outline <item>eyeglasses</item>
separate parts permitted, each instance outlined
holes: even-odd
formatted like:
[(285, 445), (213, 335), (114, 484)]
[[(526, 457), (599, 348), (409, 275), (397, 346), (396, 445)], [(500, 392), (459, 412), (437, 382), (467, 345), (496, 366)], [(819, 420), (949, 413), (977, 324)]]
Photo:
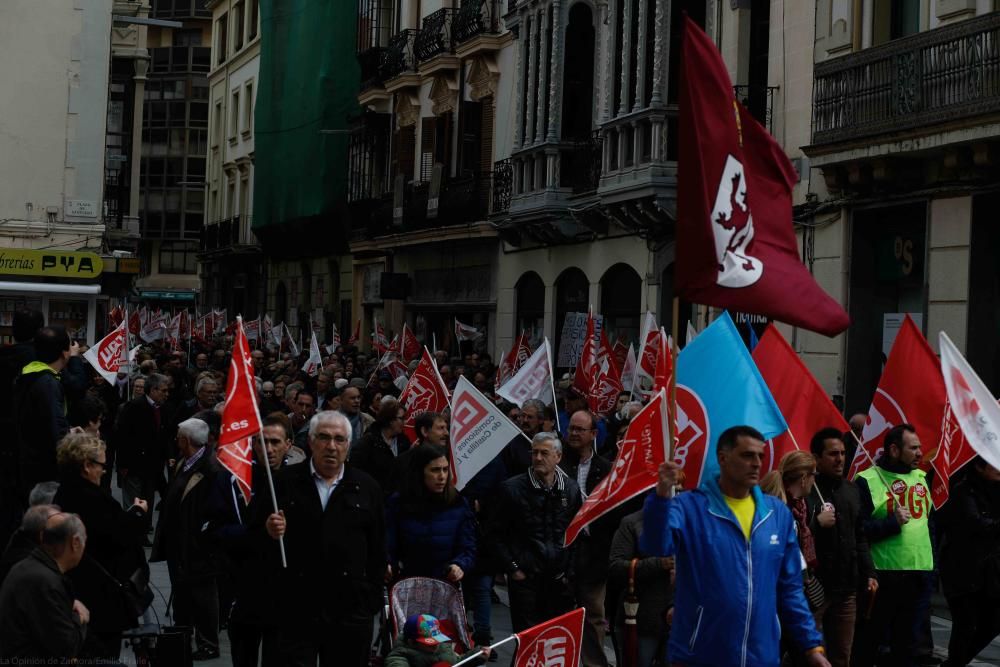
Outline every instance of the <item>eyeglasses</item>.
[(583, 433), (593, 431), (597, 429), (581, 427), (574, 426), (570, 426), (567, 430), (571, 433)]
[(102, 462), (95, 459), (86, 459), (91, 463), (100, 466), (103, 470), (107, 471), (109, 467), (106, 462)]

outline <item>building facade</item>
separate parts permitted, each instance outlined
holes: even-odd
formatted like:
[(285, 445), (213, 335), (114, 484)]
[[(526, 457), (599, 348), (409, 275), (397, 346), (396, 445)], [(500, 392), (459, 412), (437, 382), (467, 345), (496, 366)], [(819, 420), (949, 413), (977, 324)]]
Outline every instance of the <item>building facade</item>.
[(255, 317), (263, 311), (266, 284), (264, 258), (252, 227), (254, 172), (254, 113), (259, 73), (260, 47), (260, 0), (214, 0), (206, 4), (212, 12), (213, 38), (212, 69), (209, 75), (210, 113), (208, 131), (209, 138), (204, 226), (199, 252), (201, 283), (201, 303), (209, 307), (225, 308), (229, 313)]
[(209, 103), (208, 76), (211, 66), (211, 13), (205, 6), (205, 0), (151, 0), (150, 16), (180, 23), (180, 27), (150, 26), (146, 34), (150, 58), (143, 109), (140, 175), (141, 198), (139, 211), (141, 275), (136, 282), (139, 298), (152, 306), (166, 308), (194, 306), (200, 285), (197, 270), (197, 253), (204, 220), (206, 165), (208, 148)]

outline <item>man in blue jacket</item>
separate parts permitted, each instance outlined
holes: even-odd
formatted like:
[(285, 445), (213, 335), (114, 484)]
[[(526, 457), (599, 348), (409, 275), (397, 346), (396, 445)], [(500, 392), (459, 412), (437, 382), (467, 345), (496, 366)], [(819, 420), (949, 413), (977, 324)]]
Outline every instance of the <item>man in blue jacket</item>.
[(810, 667), (830, 667), (802, 589), (802, 560), (791, 513), (779, 499), (763, 494), (758, 487), (765, 438), (750, 426), (735, 426), (721, 433), (717, 446), (720, 477), (704, 480), (700, 489), (672, 498), (678, 477), (678, 466), (672, 462), (661, 464), (656, 492), (646, 499), (640, 550), (655, 556), (675, 556), (677, 574), (673, 624), (670, 635), (669, 652), (671, 661), (689, 667), (707, 666), (778, 667), (781, 663), (781, 633)]

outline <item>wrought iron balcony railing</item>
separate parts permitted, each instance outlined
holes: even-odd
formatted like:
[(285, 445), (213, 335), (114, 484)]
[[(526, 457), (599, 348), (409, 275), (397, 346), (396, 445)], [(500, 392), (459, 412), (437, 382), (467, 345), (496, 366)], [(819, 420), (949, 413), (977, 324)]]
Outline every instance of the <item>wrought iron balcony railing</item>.
[(852, 140), (986, 114), (1000, 112), (1000, 12), (983, 16), (910, 36), (816, 65), (814, 72), (813, 117), (813, 144), (825, 144)]
[(386, 72), (387, 53), (387, 49), (378, 47), (373, 47), (359, 53), (357, 56), (361, 72), (361, 90), (366, 90), (383, 83)]
[(452, 27), (455, 16), (455, 9), (444, 8), (434, 12), (423, 19), (422, 28), (417, 34), (414, 44), (414, 51), (418, 62), (423, 62), (443, 53), (453, 52)]
[(259, 242), (252, 229), (252, 216), (237, 216), (206, 225), (202, 228), (200, 251), (204, 253), (234, 250), (241, 248), (245, 250), (259, 248)]
[(773, 103), (774, 93), (779, 87), (752, 85), (734, 85), (734, 93), (738, 101), (751, 112), (751, 114), (773, 135)]
[(461, 44), (481, 34), (494, 34), (500, 32), (500, 0), (464, 0), (453, 22), (452, 34), (455, 44)]
[(382, 68), (382, 75), (384, 81), (408, 72), (416, 72), (416, 61), (414, 49), (415, 41), (419, 31), (412, 29), (407, 29), (398, 33), (391, 38), (385, 54), (385, 58)]
[(491, 213), (495, 214), (507, 212), (510, 207), (511, 198), (513, 193), (514, 179), (513, 165), (510, 158), (506, 158), (495, 163), (492, 175), (492, 182)]
[(577, 141), (560, 152), (560, 157), (562, 161), (561, 168), (564, 177), (568, 177), (568, 183), (574, 194), (579, 194), (596, 191), (601, 175), (603, 139), (599, 130), (592, 133), (591, 137)]

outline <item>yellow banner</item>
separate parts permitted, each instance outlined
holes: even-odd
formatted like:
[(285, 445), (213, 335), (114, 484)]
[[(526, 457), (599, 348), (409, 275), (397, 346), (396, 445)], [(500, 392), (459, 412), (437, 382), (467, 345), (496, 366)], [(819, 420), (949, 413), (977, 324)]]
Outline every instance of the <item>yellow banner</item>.
[(102, 258), (95, 253), (78, 251), (64, 252), (42, 250), (14, 249), (0, 248), (0, 275), (7, 275), (86, 279), (93, 279), (99, 277), (104, 268)]

